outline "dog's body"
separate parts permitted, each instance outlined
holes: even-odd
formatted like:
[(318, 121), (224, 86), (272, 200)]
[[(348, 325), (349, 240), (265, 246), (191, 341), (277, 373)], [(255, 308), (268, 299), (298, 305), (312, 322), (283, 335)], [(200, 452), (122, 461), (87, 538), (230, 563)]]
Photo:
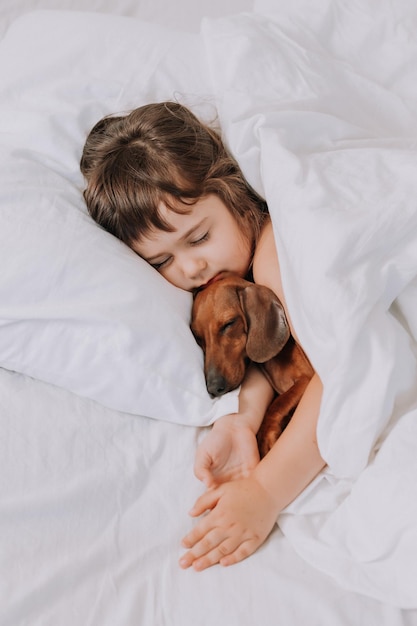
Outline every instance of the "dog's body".
[(204, 369), (208, 391), (213, 396), (219, 396), (239, 386), (243, 380), (249, 361), (259, 363), (277, 395), (268, 409), (258, 433), (258, 443), (261, 456), (266, 454), (283, 431), (302, 396), (313, 374), (313, 370), (307, 358), (290, 333), (284, 310), (280, 301), (270, 289), (250, 282), (230, 273), (225, 273), (194, 295), (191, 328), (197, 341), (204, 351)]

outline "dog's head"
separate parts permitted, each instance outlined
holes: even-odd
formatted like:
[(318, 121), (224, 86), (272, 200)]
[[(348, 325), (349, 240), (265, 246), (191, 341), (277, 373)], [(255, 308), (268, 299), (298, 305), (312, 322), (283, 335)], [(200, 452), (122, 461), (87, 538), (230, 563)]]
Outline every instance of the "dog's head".
[(233, 274), (226, 273), (195, 294), (192, 313), (191, 329), (198, 343), (204, 351), (204, 370), (208, 392), (213, 396), (219, 396), (239, 386), (243, 380), (249, 360), (259, 363), (264, 363), (280, 352), (290, 337), (290, 332), (282, 304), (274, 293), (266, 287), (249, 282)]

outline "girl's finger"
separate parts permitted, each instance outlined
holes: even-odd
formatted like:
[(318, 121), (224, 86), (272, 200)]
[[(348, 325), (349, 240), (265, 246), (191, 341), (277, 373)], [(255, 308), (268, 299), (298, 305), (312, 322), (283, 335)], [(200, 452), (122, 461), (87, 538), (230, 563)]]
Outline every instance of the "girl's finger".
[(181, 566), (185, 568), (190, 566), (200, 557), (211, 551), (222, 542), (225, 535), (215, 528), (207, 531), (202, 531), (199, 529), (195, 529), (189, 533), (182, 543), (184, 547), (191, 548), (187, 553), (182, 556), (179, 562)]
[(211, 470), (207, 467), (198, 467), (200, 468), (195, 468), (195, 475), (205, 486), (208, 489), (214, 485), (214, 479)]
[(222, 542), (217, 546), (209, 552), (194, 560), (192, 564), (193, 568), (197, 571), (200, 571), (219, 563), (221, 563), (223, 559), (228, 557), (230, 555), (235, 553), (238, 548), (236, 541), (231, 538), (228, 538)]
[(211, 531), (215, 530), (211, 522), (207, 517), (203, 517), (193, 529), (182, 539), (182, 543), (183, 547), (189, 549), (193, 548), (196, 544), (204, 539)]
[(220, 560), (231, 553), (234, 553), (238, 547), (240, 540), (232, 537), (225, 537), (223, 532), (216, 529), (209, 533), (188, 552), (180, 559), (180, 565), (185, 568), (192, 566), (199, 571), (220, 562)]
[(219, 561), (220, 565), (225, 566), (232, 565), (245, 559), (252, 554), (259, 546), (259, 544), (253, 540), (248, 540), (241, 543), (236, 549), (225, 555), (221, 557)]
[(196, 477), (200, 480), (204, 482), (205, 477), (211, 474), (211, 468), (213, 463), (211, 457), (207, 454), (198, 450), (196, 454), (194, 465), (194, 473)]
[(190, 516), (196, 517), (204, 513), (205, 511), (213, 509), (216, 505), (218, 501), (220, 496), (217, 490), (213, 488), (208, 490), (198, 498), (189, 512)]

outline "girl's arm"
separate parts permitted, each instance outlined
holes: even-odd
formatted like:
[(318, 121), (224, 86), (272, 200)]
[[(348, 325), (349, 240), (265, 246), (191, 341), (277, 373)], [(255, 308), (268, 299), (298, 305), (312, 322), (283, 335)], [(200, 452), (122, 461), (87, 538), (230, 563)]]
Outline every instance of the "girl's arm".
[(287, 427), (269, 452), (254, 470), (253, 475), (272, 497), (279, 512), (295, 499), (324, 467), (325, 463), (320, 454), (317, 443), (316, 428), (322, 394), (322, 385), (319, 377), (316, 373), (311, 380), (296, 410)]
[(272, 388), (267, 380), (256, 365), (249, 368), (239, 394), (239, 412), (221, 417), (217, 420), (198, 448), (196, 455), (194, 470), (196, 475), (208, 488), (227, 481), (245, 477), (259, 463), (259, 456), (256, 435), (266, 410), (274, 396)]
[(204, 493), (196, 502), (190, 513), (194, 518), (208, 511), (184, 539), (183, 546), (188, 550), (179, 561), (182, 568), (193, 566), (195, 570), (201, 570), (217, 563), (224, 565), (231, 565), (249, 556), (261, 545), (273, 528), (279, 514), (313, 479), (325, 465), (320, 455), (316, 441), (316, 428), (321, 396), (321, 383), (318, 377), (314, 375), (288, 426), (270, 451), (247, 477), (225, 483)]

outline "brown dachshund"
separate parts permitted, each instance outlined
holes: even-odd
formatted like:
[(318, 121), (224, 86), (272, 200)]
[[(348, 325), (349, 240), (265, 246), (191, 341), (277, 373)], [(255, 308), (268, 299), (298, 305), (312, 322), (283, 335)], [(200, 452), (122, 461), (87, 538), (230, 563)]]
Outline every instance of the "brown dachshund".
[(249, 282), (231, 273), (224, 273), (196, 293), (193, 304), (191, 328), (197, 342), (204, 351), (204, 370), (208, 392), (213, 396), (219, 396), (238, 387), (243, 381), (248, 363), (252, 361), (260, 364), (264, 373), (277, 394), (267, 411), (257, 436), (261, 458), (269, 451), (288, 423), (313, 374), (313, 370), (305, 354), (290, 333), (283, 306), (273, 291), (266, 287)]

